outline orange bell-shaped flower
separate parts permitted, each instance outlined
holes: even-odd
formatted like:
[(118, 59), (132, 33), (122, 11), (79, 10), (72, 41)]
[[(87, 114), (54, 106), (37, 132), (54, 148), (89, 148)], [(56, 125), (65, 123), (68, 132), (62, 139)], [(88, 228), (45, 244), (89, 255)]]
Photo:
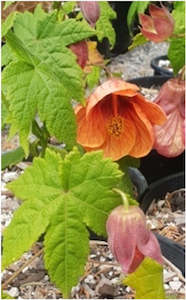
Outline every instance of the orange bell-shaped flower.
[(114, 256), (120, 264), (124, 273), (129, 273), (134, 272), (141, 263), (146, 256), (147, 256), (155, 260), (161, 264), (163, 262), (160, 247), (155, 235), (148, 230), (146, 224), (145, 216), (143, 212), (139, 207), (135, 206), (131, 206), (127, 209), (122, 205), (113, 210), (107, 219), (106, 228), (108, 235), (108, 241), (109, 247), (112, 252)]
[(167, 81), (161, 88), (158, 96), (155, 100), (155, 102), (162, 107), (165, 112), (167, 116), (167, 120), (163, 126), (154, 126), (155, 138), (154, 148), (162, 155), (166, 157), (176, 157), (184, 151), (185, 147), (185, 81), (177, 78), (174, 78)]
[(158, 105), (146, 100), (139, 92), (139, 89), (136, 85), (128, 83), (120, 79), (112, 78), (98, 87), (88, 99), (85, 106), (78, 105), (75, 111), (77, 119), (77, 142), (83, 146), (88, 151), (92, 151), (102, 149), (105, 157), (110, 157), (114, 160), (117, 160), (124, 156), (129, 155), (136, 157), (142, 157), (146, 155), (151, 151), (154, 141), (153, 125), (157, 124), (161, 125), (167, 120), (164, 112)]
[(155, 42), (161, 42), (165, 40), (171, 36), (173, 32), (174, 28), (174, 20), (173, 18), (167, 9), (162, 5), (162, 8), (159, 7), (153, 4), (150, 4), (149, 7), (150, 16), (143, 14), (139, 14), (139, 20), (142, 27), (141, 26), (141, 31), (144, 36), (148, 39)]

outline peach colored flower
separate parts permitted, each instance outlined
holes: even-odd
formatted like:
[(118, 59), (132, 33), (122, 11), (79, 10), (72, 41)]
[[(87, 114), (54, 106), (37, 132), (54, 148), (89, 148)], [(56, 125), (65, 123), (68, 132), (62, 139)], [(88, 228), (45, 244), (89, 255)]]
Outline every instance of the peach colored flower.
[(88, 99), (85, 108), (79, 104), (75, 111), (77, 119), (77, 142), (83, 146), (88, 151), (102, 149), (105, 157), (110, 157), (114, 160), (117, 160), (126, 155), (130, 155), (134, 157), (142, 157), (148, 154), (151, 150), (154, 143), (153, 124), (162, 124), (166, 121), (166, 116), (159, 106), (146, 100), (139, 92), (139, 89), (136, 85), (128, 83), (120, 79), (112, 78), (98, 87)]
[(167, 120), (163, 126), (154, 126), (155, 138), (154, 148), (162, 155), (166, 157), (176, 157), (184, 151), (185, 147), (185, 81), (177, 78), (174, 78), (167, 81), (161, 88), (158, 96), (155, 101), (165, 112), (167, 116)]
[(171, 36), (173, 32), (174, 28), (174, 20), (173, 18), (167, 9), (162, 5), (162, 8), (159, 7), (153, 4), (150, 4), (149, 7), (150, 16), (143, 14), (139, 14), (139, 20), (142, 27), (141, 26), (141, 31), (144, 36), (150, 40), (156, 42), (161, 42), (165, 40)]
[(162, 256), (159, 244), (155, 236), (147, 229), (145, 216), (143, 212), (139, 207), (135, 206), (131, 206), (127, 209), (122, 205), (115, 208), (111, 213), (107, 219), (106, 228), (108, 235), (108, 241), (109, 247), (115, 257), (120, 264), (124, 273), (133, 273), (147, 255), (161, 264), (162, 262)]

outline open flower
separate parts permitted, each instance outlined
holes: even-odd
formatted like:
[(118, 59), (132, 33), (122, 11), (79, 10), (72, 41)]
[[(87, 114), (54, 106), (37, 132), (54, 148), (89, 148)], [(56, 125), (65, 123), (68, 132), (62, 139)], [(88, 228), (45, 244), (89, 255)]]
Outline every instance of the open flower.
[(155, 102), (162, 107), (165, 112), (167, 116), (167, 120), (163, 126), (154, 126), (155, 136), (155, 141), (154, 148), (162, 155), (166, 157), (176, 157), (184, 151), (185, 147), (185, 81), (177, 78), (174, 78), (167, 81), (161, 88), (158, 96), (155, 100)]
[(134, 157), (143, 157), (149, 153), (154, 143), (153, 124), (162, 124), (166, 121), (166, 116), (159, 106), (146, 100), (139, 92), (139, 89), (136, 85), (128, 83), (122, 80), (112, 78), (104, 83), (95, 90), (88, 99), (85, 107), (79, 105), (76, 109), (76, 114), (78, 127), (77, 132), (77, 142), (83, 146), (88, 151), (102, 149), (105, 157), (110, 157), (114, 160), (117, 160), (126, 155), (130, 155)]
[(143, 14), (139, 14), (139, 20), (142, 27), (141, 30), (142, 34), (147, 38), (152, 41), (157, 42), (161, 42), (165, 40), (171, 36), (173, 32), (174, 28), (174, 20), (173, 18), (167, 9), (162, 5), (162, 8), (159, 7), (153, 4), (150, 4), (149, 7), (150, 16)]
[(143, 212), (139, 207), (135, 206), (131, 206), (127, 209), (122, 205), (115, 208), (108, 217), (106, 225), (106, 229), (108, 234), (108, 241), (109, 247), (115, 257), (120, 264), (124, 273), (129, 273), (134, 272), (146, 256), (147, 256), (155, 260), (161, 264), (162, 262), (162, 256), (159, 244), (154, 234), (150, 232), (147, 228), (146, 223), (145, 216)]

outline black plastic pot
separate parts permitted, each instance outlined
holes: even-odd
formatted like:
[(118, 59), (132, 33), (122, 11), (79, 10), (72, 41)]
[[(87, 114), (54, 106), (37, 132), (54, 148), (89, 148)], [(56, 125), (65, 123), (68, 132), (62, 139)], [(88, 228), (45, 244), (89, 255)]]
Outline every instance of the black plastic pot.
[(170, 76), (174, 77), (172, 76), (174, 75), (173, 72), (168, 69), (159, 66), (159, 61), (162, 60), (168, 60), (168, 58), (165, 54), (164, 56), (159, 56), (151, 60), (151, 67), (152, 67), (154, 71), (154, 75)]

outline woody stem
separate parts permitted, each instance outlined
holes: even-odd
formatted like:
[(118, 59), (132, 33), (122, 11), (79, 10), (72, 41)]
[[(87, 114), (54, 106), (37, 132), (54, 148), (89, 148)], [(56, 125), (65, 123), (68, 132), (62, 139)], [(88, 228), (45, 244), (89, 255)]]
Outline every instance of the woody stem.
[(114, 188), (113, 191), (114, 191), (120, 195), (122, 199), (123, 203), (124, 206), (127, 211), (129, 207), (129, 203), (127, 198), (125, 194), (120, 190), (116, 188)]

